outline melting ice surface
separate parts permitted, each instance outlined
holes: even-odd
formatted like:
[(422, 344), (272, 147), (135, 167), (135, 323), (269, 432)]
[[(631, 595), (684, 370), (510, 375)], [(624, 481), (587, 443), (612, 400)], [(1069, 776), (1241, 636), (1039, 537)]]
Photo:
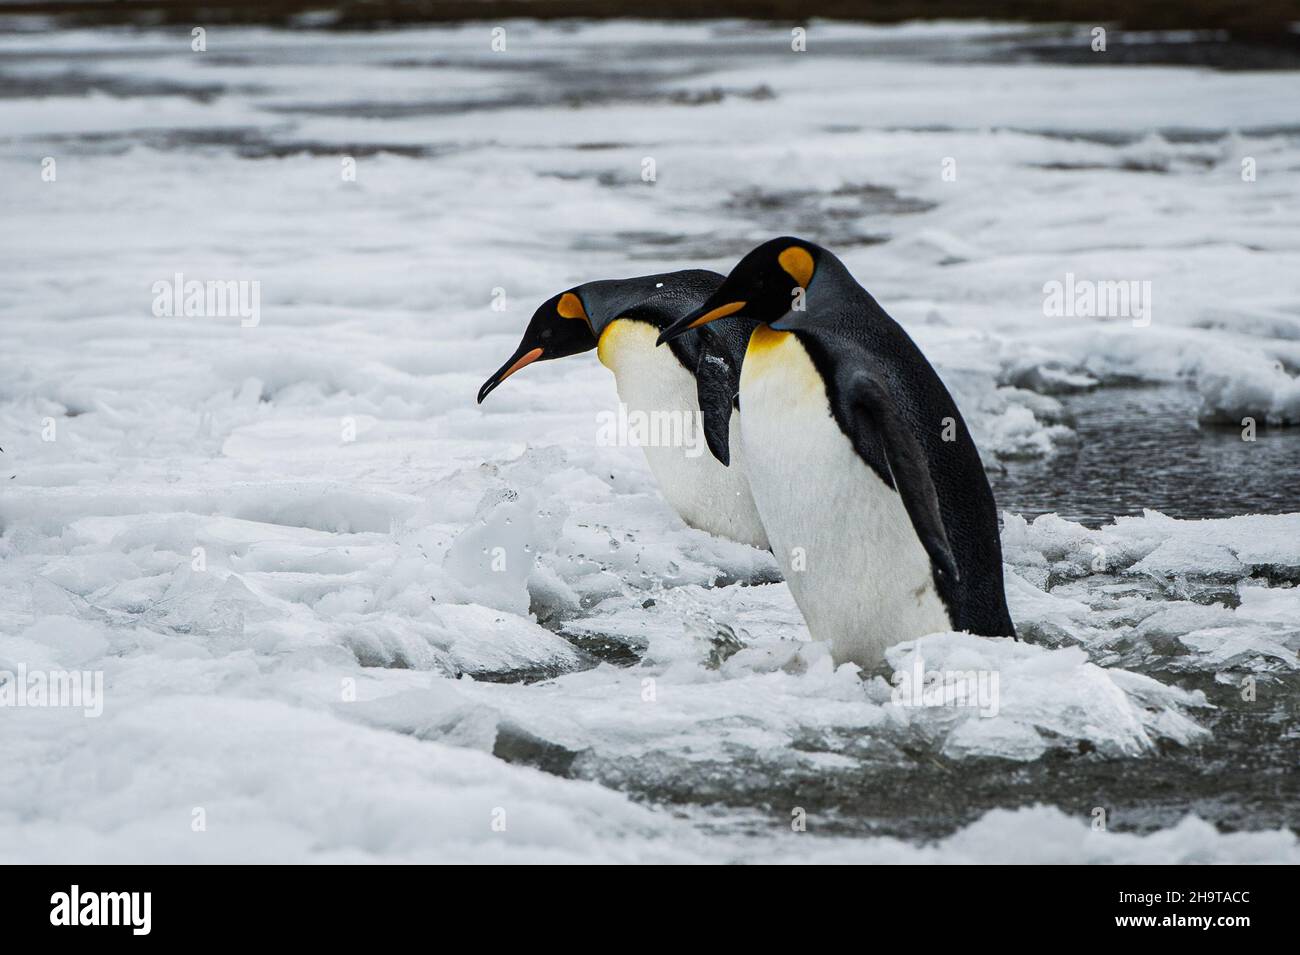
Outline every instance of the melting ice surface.
[[(501, 56), (479, 26), (360, 35), (214, 30), (206, 56), (171, 32), (0, 34), (0, 179), (5, 211), (0, 335), (10, 364), (0, 387), (0, 670), (102, 670), (105, 713), (33, 707), (0, 710), (0, 858), (25, 861), (241, 860), (1295, 862), (1300, 550), (1296, 435), (1266, 427), (1299, 421), (1300, 276), (1295, 75), (998, 62), (1025, 31), (1007, 26), (813, 27), (807, 55), (791, 55), (784, 30), (738, 24), (541, 26), (517, 23)], [(476, 387), (510, 352), (534, 304), (578, 280), (698, 265), (724, 269), (757, 240), (789, 231), (829, 244), (919, 341), (958, 397), (1000, 492), (1009, 599), (1025, 643), (939, 633), (897, 647), (875, 673), (836, 668), (807, 634), (769, 555), (683, 527), (659, 499), (639, 450), (597, 446), (595, 411), (616, 401), (611, 380), (590, 356), (528, 368), (475, 408)], [(1043, 316), (1042, 286), (1065, 276), (1153, 281), (1153, 322)], [(262, 321), (151, 315), (152, 284), (175, 275), (261, 282)], [(934, 671), (997, 678), (996, 706), (910, 706), (902, 678)], [(1256, 443), (1234, 439), (1245, 416), (1264, 426)], [(1204, 451), (1198, 474), (1177, 469)]]

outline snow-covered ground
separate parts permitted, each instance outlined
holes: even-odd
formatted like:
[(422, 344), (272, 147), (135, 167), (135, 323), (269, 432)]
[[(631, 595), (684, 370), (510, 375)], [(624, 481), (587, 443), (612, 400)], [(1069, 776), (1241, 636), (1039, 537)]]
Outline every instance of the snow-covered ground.
[[(596, 412), (616, 403), (612, 380), (592, 355), (529, 367), (476, 407), (477, 386), (509, 355), (537, 303), (577, 281), (694, 266), (724, 269), (764, 237), (791, 232), (828, 244), (918, 340), (952, 387), (994, 473), (1075, 448), (1071, 396), (1115, 387), (1194, 388), (1194, 410), (1168, 426), (1300, 424), (1300, 78), (1295, 74), (1009, 62), (1020, 27), (938, 24), (875, 28), (812, 24), (806, 53), (791, 52), (788, 30), (743, 24), (534, 24), (506, 23), (506, 51), (491, 51), (493, 24), (361, 35), (210, 28), (201, 54), (187, 32), (0, 33), (0, 448), (0, 670), (103, 672), (103, 715), (34, 705), (0, 710), (0, 857), (8, 861), (465, 861), (1298, 862), (1294, 708), (1300, 662), (1300, 493), (1282, 492), (1279, 513), (1203, 521), (1148, 512), (1089, 527), (1002, 500), (1009, 600), (1026, 643), (938, 634), (897, 648), (877, 674), (835, 668), (808, 636), (769, 555), (684, 527), (660, 499), (639, 450), (598, 445)], [(1150, 282), (1149, 318), (1048, 315), (1044, 285), (1073, 280)], [(908, 706), (891, 693), (890, 676), (917, 668), (998, 675), (997, 707)], [(258, 282), (257, 316), (159, 317), (154, 285), (184, 279)], [(1136, 447), (1113, 464), (1126, 513), (1141, 513), (1156, 451)], [(1300, 436), (1265, 432), (1239, 447), (1241, 474), (1258, 467), (1257, 449)]]

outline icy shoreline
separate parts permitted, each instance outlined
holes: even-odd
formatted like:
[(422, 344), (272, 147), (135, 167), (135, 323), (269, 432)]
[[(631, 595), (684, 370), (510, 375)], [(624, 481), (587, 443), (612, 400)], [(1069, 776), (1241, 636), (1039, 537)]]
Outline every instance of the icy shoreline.
[[(102, 671), (104, 716), (57, 708), (15, 708), (0, 716), (0, 855), (8, 861), (1298, 861), (1294, 786), (1275, 774), (1293, 763), (1300, 619), (1300, 512), (1182, 521), (1154, 511), (1089, 526), (1002, 503), (1010, 608), (1028, 644), (938, 634), (896, 649), (890, 665), (999, 675), (998, 713), (895, 703), (889, 675), (836, 671), (807, 634), (769, 555), (683, 527), (662, 503), (638, 449), (598, 446), (594, 412), (615, 402), (609, 375), (589, 356), (527, 369), (478, 409), (472, 399), (537, 302), (576, 280), (694, 265), (720, 266), (767, 233), (816, 230), (915, 337), (950, 384), (993, 469), (1049, 458), (1076, 443), (1071, 397), (1135, 382), (1196, 388), (1203, 418), (1295, 422), (1300, 339), (1297, 75), (944, 61), (945, 43), (977, 44), (998, 31), (970, 26), (817, 27), (801, 60), (781, 30), (733, 24), (516, 26), (508, 59), (495, 58), (477, 27), (345, 35), (214, 29), (206, 60), (169, 32), (0, 36), (3, 81), (23, 92), (0, 100), (0, 182), (6, 194), (0, 337), (12, 366), (0, 385), (0, 670)], [(1152, 280), (1152, 324), (1044, 314), (1043, 286), (1066, 276)], [(175, 275), (260, 282), (262, 318), (154, 316), (152, 284)], [(1150, 452), (1116, 440), (1117, 488), (1140, 507)], [(1243, 473), (1261, 460), (1245, 440), (1217, 457)], [(1141, 782), (1162, 776), (1179, 809)], [(644, 156), (658, 159), (659, 181), (640, 181)], [(808, 832), (790, 831), (794, 808), (808, 810)], [(1242, 156), (1257, 160), (1258, 181), (1241, 180)], [(1233, 768), (1262, 753), (1248, 782)], [(1195, 410), (1167, 426), (1197, 428)], [(1099, 805), (1112, 831), (1090, 828)]]

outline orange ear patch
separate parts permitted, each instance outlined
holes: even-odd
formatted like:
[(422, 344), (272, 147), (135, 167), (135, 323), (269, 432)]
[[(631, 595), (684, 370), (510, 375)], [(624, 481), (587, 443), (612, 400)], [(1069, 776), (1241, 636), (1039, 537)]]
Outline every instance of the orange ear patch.
[(778, 263), (796, 282), (801, 287), (806, 289), (813, 276), (815, 266), (811, 254), (805, 249), (799, 246), (790, 246), (778, 255)]
[(574, 294), (570, 292), (562, 295), (557, 305), (557, 312), (562, 318), (589, 320), (580, 299)]

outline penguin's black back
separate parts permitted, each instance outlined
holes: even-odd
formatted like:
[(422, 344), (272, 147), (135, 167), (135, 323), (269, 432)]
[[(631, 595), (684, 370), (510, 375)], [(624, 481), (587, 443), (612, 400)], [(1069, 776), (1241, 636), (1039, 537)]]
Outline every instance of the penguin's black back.
[(607, 325), (617, 319), (626, 317), (648, 322), (662, 328), (696, 308), (716, 290), (723, 280), (723, 276), (709, 270), (691, 269), (618, 279), (591, 281), (577, 287), (589, 312), (597, 319), (591, 331), (598, 337)]
[[(998, 515), (994, 498), (976, 446), (948, 390), (916, 344), (834, 256), (822, 250), (807, 296), (807, 312), (790, 314), (778, 324), (795, 332), (825, 383), (835, 421), (871, 468), (889, 485), (893, 485), (880, 436), (855, 413), (847, 397), (849, 376), (867, 362), (887, 379), (883, 384), (903, 422), (914, 434), (926, 456), (948, 542), (961, 576), (957, 581), (939, 581), (939, 589), (957, 628), (985, 636), (1015, 636), (1005, 597)], [(943, 441), (946, 417), (952, 419), (956, 440)]]

